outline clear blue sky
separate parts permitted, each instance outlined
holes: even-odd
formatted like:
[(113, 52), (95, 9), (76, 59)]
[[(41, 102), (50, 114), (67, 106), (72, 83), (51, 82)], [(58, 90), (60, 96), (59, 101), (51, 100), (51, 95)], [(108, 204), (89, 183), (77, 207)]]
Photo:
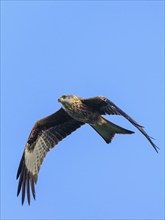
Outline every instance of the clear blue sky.
[[(1, 154), (1, 219), (164, 219), (163, 207), (164, 203), (164, 97), (163, 55), (164, 45), (163, 1), (11, 1), (1, 1), (1, 100), (2, 108), (1, 127), (2, 125)], [(29, 134), (35, 121), (56, 111), (61, 107), (57, 100), (62, 94), (73, 94), (84, 97), (103, 95), (109, 98), (141, 124), (145, 126), (146, 132), (155, 138), (155, 143), (161, 149), (158, 155), (150, 144), (140, 132), (127, 121), (119, 116), (108, 116), (107, 118), (128, 129), (135, 131), (134, 135), (117, 135), (113, 140), (109, 146), (87, 125), (78, 130), (63, 141), (46, 156), (40, 171), (36, 191), (36, 201), (32, 200), (30, 208), (26, 203), (22, 208), (21, 198), (16, 196), (17, 187), (16, 172)]]

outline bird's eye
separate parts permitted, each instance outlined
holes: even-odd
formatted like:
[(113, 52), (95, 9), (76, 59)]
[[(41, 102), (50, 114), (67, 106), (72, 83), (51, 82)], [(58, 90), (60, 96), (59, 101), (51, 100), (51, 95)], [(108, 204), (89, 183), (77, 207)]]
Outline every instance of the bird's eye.
[(66, 97), (64, 94), (63, 96), (62, 96), (64, 100)]

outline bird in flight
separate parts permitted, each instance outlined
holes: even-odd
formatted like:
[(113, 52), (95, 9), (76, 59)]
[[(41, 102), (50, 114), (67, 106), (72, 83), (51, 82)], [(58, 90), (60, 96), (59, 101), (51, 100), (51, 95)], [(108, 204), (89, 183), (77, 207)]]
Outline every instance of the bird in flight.
[(17, 193), (17, 197), (22, 190), (22, 206), (25, 199), (25, 193), (27, 196), (28, 203), (30, 206), (30, 197), (31, 193), (35, 200), (35, 185), (37, 182), (38, 175), (42, 162), (48, 151), (58, 144), (58, 142), (62, 140), (84, 124), (88, 124), (104, 139), (106, 143), (110, 143), (115, 134), (130, 134), (134, 133), (134, 132), (121, 127), (109, 121), (101, 116), (106, 114), (113, 115), (120, 115), (127, 119), (131, 123), (146, 137), (154, 149), (158, 152), (158, 148), (153, 142), (151, 138), (145, 131), (141, 125), (140, 125), (133, 119), (111, 101), (103, 96), (99, 96), (87, 99), (78, 97), (74, 95), (64, 95), (57, 100), (63, 105), (58, 111), (53, 114), (46, 117), (36, 122), (30, 134), (26, 144), (25, 149), (22, 156), (17, 173), (17, 179), (19, 179)]

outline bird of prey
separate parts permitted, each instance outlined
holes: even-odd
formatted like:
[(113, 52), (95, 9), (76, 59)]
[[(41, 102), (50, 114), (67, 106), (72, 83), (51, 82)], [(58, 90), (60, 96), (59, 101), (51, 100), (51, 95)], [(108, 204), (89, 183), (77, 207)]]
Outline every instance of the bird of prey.
[(37, 183), (37, 179), (41, 164), (48, 151), (58, 144), (59, 140), (60, 141), (69, 135), (74, 131), (84, 124), (88, 124), (104, 139), (106, 143), (110, 143), (115, 134), (130, 134), (134, 133), (134, 132), (121, 127), (109, 121), (101, 116), (106, 114), (113, 115), (120, 115), (124, 117), (136, 127), (148, 140), (154, 149), (158, 152), (158, 148), (153, 142), (141, 125), (140, 125), (133, 119), (111, 101), (103, 96), (99, 96), (87, 99), (78, 97), (74, 95), (64, 95), (57, 100), (63, 105), (58, 111), (53, 114), (42, 119), (36, 122), (30, 134), (26, 144), (25, 148), (17, 173), (17, 179), (19, 178), (18, 188), (17, 193), (17, 197), (22, 190), (22, 205), (23, 205), (26, 193), (27, 195), (28, 204), (30, 205), (30, 194), (32, 193), (33, 198), (35, 199), (35, 184)]

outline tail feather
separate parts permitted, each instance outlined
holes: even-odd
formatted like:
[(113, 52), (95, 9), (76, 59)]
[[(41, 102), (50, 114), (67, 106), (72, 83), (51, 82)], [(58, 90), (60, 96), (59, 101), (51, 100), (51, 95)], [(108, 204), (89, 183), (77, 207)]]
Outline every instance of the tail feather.
[(96, 130), (97, 134), (98, 132), (99, 134), (106, 142), (106, 143), (110, 143), (115, 135), (116, 134), (131, 134), (135, 132), (126, 129), (114, 124), (114, 123), (111, 122), (102, 117), (101, 117), (100, 121), (96, 124), (92, 124), (91, 127)]

